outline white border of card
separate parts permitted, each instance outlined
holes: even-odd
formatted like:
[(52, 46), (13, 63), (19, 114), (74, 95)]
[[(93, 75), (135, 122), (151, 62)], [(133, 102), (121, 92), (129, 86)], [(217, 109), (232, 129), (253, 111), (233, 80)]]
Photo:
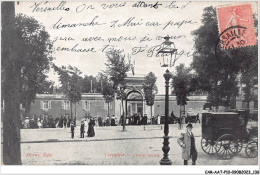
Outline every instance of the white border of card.
[[(96, 165), (72, 165), (67, 166), (59, 165), (50, 165), (46, 166), (38, 165), (29, 166), (29, 165), (15, 166), (11, 166), (1, 165), (1, 173), (4, 174), (240, 174), (238, 173), (247, 174), (259, 174), (259, 154), (257, 165), (212, 165), (200, 166), (202, 165), (190, 166), (177, 165), (167, 166), (161, 166), (159, 162), (164, 153), (161, 150), (158, 160), (158, 164), (154, 165), (140, 165), (136, 166), (130, 165), (115, 165), (105, 166), (100, 164)], [(202, 1), (192, 0), (191, 3), (202, 3), (209, 4), (214, 3), (214, 7), (219, 7), (223, 5), (227, 5), (242, 4), (246, 2), (240, 1), (236, 0), (228, 2), (224, 0), (212, 1), (213, 0), (206, 1)], [(144, 1), (106, 0), (97, 0), (97, 2), (125, 2), (138, 3), (142, 2), (153, 3), (168, 3), (173, 2), (169, 0), (161, 1)], [(258, 13), (257, 16), (259, 20), (259, 15), (258, 10), (260, 6), (257, 0), (248, 2), (246, 3), (254, 3), (254, 11), (252, 12)], [(161, 11), (157, 15), (163, 14), (164, 11), (158, 7)], [(159, 81), (164, 85), (164, 79), (160, 79)], [(1, 144), (1, 159), (2, 155), (3, 144)], [(22, 4), (27, 2), (25, 0), (21, 0)], [(163, 76), (163, 70), (159, 73)], [(59, 56), (67, 55), (63, 53)], [(164, 93), (164, 89), (162, 89), (161, 93)], [(97, 64), (93, 62), (93, 65), (96, 66)], [(32, 0), (33, 2), (37, 2), (36, 0)], [(258, 34), (260, 30), (258, 26)], [(201, 142), (198, 138), (197, 142)], [(126, 11), (131, 13), (131, 10)], [(179, 0), (177, 0), (177, 2), (182, 2)], [(163, 129), (162, 132), (162, 138), (163, 136)], [(74, 3), (80, 3), (78, 1)], [(36, 16), (39, 16), (39, 12)], [(258, 43), (258, 38), (256, 38), (256, 39)], [(170, 144), (171, 149), (176, 149), (171, 147)], [(71, 1), (65, 1), (68, 2), (73, 2)], [(89, 2), (87, 1), (81, 1), (84, 2)], [(97, 13), (101, 13), (100, 11)], [(1, 139), (1, 143), (3, 142)], [(199, 26), (195, 27), (198, 28)], [(2, 136), (2, 129), (1, 134)]]

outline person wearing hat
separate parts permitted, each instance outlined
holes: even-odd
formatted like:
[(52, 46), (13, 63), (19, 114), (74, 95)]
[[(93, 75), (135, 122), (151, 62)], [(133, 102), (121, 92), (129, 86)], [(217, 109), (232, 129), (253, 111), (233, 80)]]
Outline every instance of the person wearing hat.
[(195, 138), (192, 132), (192, 124), (189, 124), (185, 127), (187, 128), (186, 133), (181, 133), (181, 135), (177, 140), (178, 144), (182, 147), (182, 157), (184, 160), (184, 165), (188, 165), (188, 161), (191, 157), (192, 161), (192, 165), (194, 165), (196, 164), (197, 156), (197, 152), (195, 144)]

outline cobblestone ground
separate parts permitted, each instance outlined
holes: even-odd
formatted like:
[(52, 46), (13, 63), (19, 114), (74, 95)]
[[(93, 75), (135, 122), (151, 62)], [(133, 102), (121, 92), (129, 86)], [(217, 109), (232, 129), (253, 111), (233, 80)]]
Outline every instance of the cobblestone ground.
[[(159, 165), (159, 162), (163, 155), (162, 154), (163, 132), (160, 125), (146, 126), (146, 130), (144, 130), (142, 126), (127, 126), (127, 132), (121, 132), (122, 127), (95, 127), (96, 136), (92, 138), (79, 139), (79, 128), (76, 127), (75, 138), (71, 140), (69, 128), (39, 129), (21, 131), (21, 137), (22, 161), (24, 165)], [(223, 160), (217, 157), (217, 155), (208, 155), (202, 151), (200, 144), (201, 138), (201, 126), (195, 123), (193, 131), (196, 141), (196, 146), (198, 151), (198, 155), (197, 165), (257, 165), (258, 158), (247, 158), (244, 149), (237, 155), (230, 160)], [(181, 156), (181, 149), (177, 143), (177, 139), (181, 132), (185, 132), (185, 129), (179, 130), (176, 125), (170, 125), (170, 145), (171, 149), (169, 153), (169, 157), (172, 161), (174, 165), (182, 165), (183, 163)]]
[[(85, 141), (85, 140), (89, 141), (98, 140), (118, 139), (139, 138), (159, 138), (163, 136), (163, 125), (149, 125), (144, 128), (143, 126), (126, 126), (127, 132), (122, 132), (122, 126), (104, 127), (95, 127), (95, 137), (87, 137), (83, 139), (79, 138), (80, 134), (79, 126), (75, 130), (75, 136), (72, 140), (71, 136), (70, 128), (55, 128), (33, 129), (21, 129), (21, 143), (32, 142), (54, 142), (61, 141), (59, 142), (68, 141)], [(185, 128), (182, 128), (182, 130), (179, 130), (177, 124), (173, 124), (169, 126), (169, 136), (174, 137), (179, 136), (181, 132), (185, 132)], [(200, 124), (195, 124), (193, 131), (196, 136), (201, 136), (201, 129)], [(87, 131), (87, 128), (84, 129)]]

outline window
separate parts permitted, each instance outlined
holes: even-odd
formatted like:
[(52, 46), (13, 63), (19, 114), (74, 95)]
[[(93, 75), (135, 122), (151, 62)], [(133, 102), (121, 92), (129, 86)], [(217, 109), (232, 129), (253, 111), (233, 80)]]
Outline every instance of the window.
[(90, 111), (90, 102), (88, 101), (82, 101), (82, 108), (85, 110)]
[(109, 106), (109, 110), (112, 110), (112, 102), (106, 103), (107, 102), (103, 102), (103, 104), (104, 110), (108, 110), (108, 104)]
[(51, 109), (51, 101), (41, 101), (41, 109), (46, 110)]
[(70, 101), (63, 101), (63, 104), (62, 109), (67, 110), (71, 109), (70, 108)]
[(242, 101), (242, 109), (248, 109), (248, 102), (244, 101)]
[(106, 111), (108, 108), (108, 103), (104, 102), (103, 101), (103, 106)]

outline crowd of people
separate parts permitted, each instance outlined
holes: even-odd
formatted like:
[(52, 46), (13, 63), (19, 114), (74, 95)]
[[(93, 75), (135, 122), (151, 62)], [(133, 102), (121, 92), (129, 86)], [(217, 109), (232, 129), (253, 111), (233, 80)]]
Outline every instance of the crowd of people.
[(52, 116), (53, 115), (42, 115), (38, 116), (34, 115), (35, 116), (31, 117), (32, 118), (26, 117), (24, 121), (21, 122), (21, 127), (25, 129), (45, 128), (63, 128), (70, 127), (71, 122), (76, 122), (76, 118), (72, 119), (69, 117), (62, 116), (54, 119)]
[[(37, 116), (31, 117), (33, 118), (26, 117), (24, 121), (21, 122), (22, 128), (26, 129), (43, 128), (65, 128), (70, 127), (71, 123), (74, 122), (74, 126), (76, 122), (76, 118), (72, 119), (69, 117), (62, 116), (54, 119), (50, 114), (50, 116), (46, 115), (42, 115), (38, 117)], [(137, 125), (158, 124), (163, 124), (161, 116), (159, 115), (155, 117), (153, 115), (151, 119), (148, 119), (146, 113), (144, 116), (135, 114), (136, 115), (126, 117), (125, 124), (128, 125)], [(119, 120), (116, 117), (112, 116), (110, 121), (109, 117), (104, 118), (100, 117), (93, 117), (93, 120), (96, 126), (102, 127), (105, 126), (113, 126), (122, 125), (123, 120), (123, 116), (121, 116)]]
[[(119, 119), (113, 115), (111, 118), (108, 116), (104, 118), (103, 117), (99, 117), (85, 116), (83, 121), (86, 127), (91, 119), (95, 126), (102, 127), (109, 126), (113, 126), (122, 125), (124, 121), (126, 125), (146, 125), (148, 124), (153, 125), (160, 124), (164, 124), (164, 116), (159, 115), (148, 118), (146, 113), (144, 116), (141, 114), (136, 113), (131, 116), (129, 114), (125, 119), (122, 115)], [(21, 127), (25, 129), (44, 128), (67, 128), (71, 127), (72, 122), (75, 128), (76, 122), (76, 117), (72, 118), (68, 116), (63, 116), (55, 118), (52, 117), (52, 115), (42, 115), (38, 116), (34, 115), (32, 118), (26, 117), (24, 121), (22, 122)], [(169, 117), (169, 124), (176, 123), (181, 124), (185, 117), (181, 117), (181, 118), (175, 116), (172, 111)]]

